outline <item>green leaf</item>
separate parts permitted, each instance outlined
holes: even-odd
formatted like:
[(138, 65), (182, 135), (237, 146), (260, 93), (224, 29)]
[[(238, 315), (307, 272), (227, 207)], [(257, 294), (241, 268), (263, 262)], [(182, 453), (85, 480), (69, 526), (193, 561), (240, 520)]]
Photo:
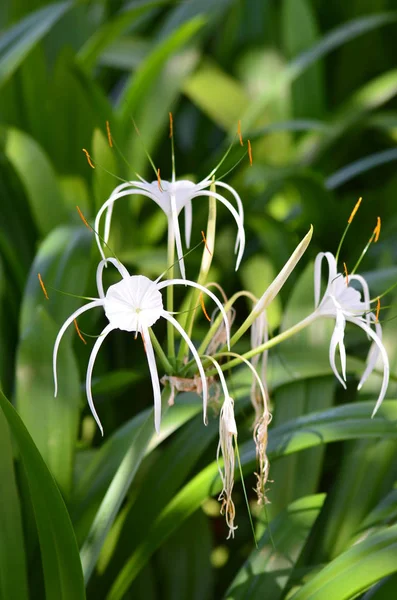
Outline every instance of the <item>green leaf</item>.
[(381, 165), (397, 160), (397, 149), (391, 149), (371, 154), (356, 161), (342, 168), (328, 177), (325, 182), (326, 189), (335, 189), (361, 174), (373, 169)]
[[(371, 421), (370, 416), (373, 403), (363, 403), (343, 406), (301, 417), (269, 431), (268, 456), (271, 464), (275, 458), (331, 442), (347, 439), (388, 437), (396, 439), (395, 421), (397, 417), (397, 401), (384, 401), (376, 418)], [(121, 600), (132, 582), (154, 552), (171, 533), (176, 530), (180, 523), (195, 511), (206, 498), (220, 492), (221, 487), (217, 463), (213, 462), (196, 475), (170, 502), (148, 530), (146, 538), (139, 546), (121, 569), (108, 595), (106, 600)], [(252, 442), (247, 442), (240, 447), (240, 456), (244, 474), (256, 467), (256, 452)], [(239, 479), (239, 473), (235, 472), (235, 478)]]
[(318, 495), (306, 496), (294, 501), (275, 519), (271, 521), (265, 533), (259, 542), (259, 548), (253, 551), (243, 566), (239, 571), (225, 594), (225, 598), (236, 600), (278, 600), (284, 597), (284, 591), (311, 529), (319, 513), (325, 499), (325, 494), (316, 494)]
[(0, 405), (6, 418), (19, 450), (20, 456), (28, 481), (39, 537), (46, 592), (46, 597), (62, 600), (85, 600), (84, 585), (76, 541), (68, 514), (60, 493), (46, 466), (29, 434), (18, 415), (4, 395), (0, 392)]
[(23, 600), (28, 599), (28, 589), (24, 540), (22, 525), (20, 505), (14, 471), (12, 446), (8, 424), (1, 410), (0, 415), (0, 479), (2, 483), (2, 491), (0, 499), (0, 528), (1, 532), (0, 541), (0, 597), (5, 599), (14, 597)]
[[(81, 305), (81, 300), (61, 293), (81, 295), (85, 290), (85, 285), (90, 267), (90, 263), (87, 259), (91, 247), (93, 236), (81, 223), (81, 226), (73, 227), (60, 227), (50, 233), (42, 243), (31, 268), (24, 295), (20, 318), (20, 330), (22, 334), (29, 329), (37, 308), (40, 304), (53, 318), (56, 323), (60, 326), (69, 315)], [(40, 273), (44, 282), (48, 287), (49, 300), (45, 299), (44, 295), (38, 280), (38, 273)], [(52, 287), (62, 292), (51, 290)]]
[(59, 19), (73, 6), (73, 2), (62, 2), (50, 4), (33, 12), (4, 32), (0, 38), (0, 86), (6, 82), (23, 61), (32, 49), (48, 32)]
[(71, 491), (75, 445), (78, 429), (80, 410), (80, 379), (77, 365), (72, 350), (66, 340), (61, 344), (58, 359), (59, 395), (54, 399), (54, 382), (52, 370), (52, 355), (54, 342), (59, 328), (42, 307), (38, 307), (31, 319), (30, 324), (19, 344), (16, 362), (16, 408), (48, 467), (65, 496), (69, 496)]
[(28, 201), (39, 232), (43, 235), (49, 233), (52, 229), (67, 219), (67, 212), (59, 183), (49, 159), (34, 139), (28, 135), (14, 128), (9, 128), (6, 133), (5, 154), (10, 161), (22, 182), (25, 188)]
[[(293, 58), (313, 45), (318, 41), (319, 33), (313, 8), (308, 0), (284, 0), (282, 4), (282, 27), (284, 43), (288, 58)], [(323, 65), (319, 63), (311, 66), (292, 86), (292, 109), (294, 117), (321, 117), (324, 113), (324, 80)]]
[(136, 6), (129, 8), (127, 7), (119, 13), (109, 22), (103, 24), (85, 43), (79, 51), (77, 55), (77, 59), (81, 65), (87, 69), (93, 68), (95, 63), (104, 51), (112, 42), (117, 40), (123, 32), (133, 24), (135, 20), (149, 12), (152, 9), (167, 4), (169, 0), (150, 0), (146, 1), (135, 2)]
[(219, 126), (226, 130), (233, 128), (237, 129), (237, 123), (243, 113), (245, 108), (249, 103), (249, 99), (245, 91), (240, 83), (229, 75), (225, 73), (214, 63), (207, 60), (201, 64), (199, 69), (187, 80), (184, 86), (184, 93), (205, 113)]
[(347, 600), (352, 598), (364, 591), (382, 578), (397, 571), (397, 524), (386, 530), (372, 535), (363, 541), (355, 545), (323, 568), (317, 573), (292, 596), (290, 600), (322, 600), (327, 597), (336, 600)]
[(397, 12), (385, 12), (377, 14), (354, 19), (345, 23), (326, 34), (314, 45), (309, 49), (302, 53), (287, 66), (269, 88), (260, 96), (251, 103), (242, 118), (246, 128), (251, 129), (262, 115), (264, 110), (269, 103), (276, 98), (281, 98), (290, 84), (306, 71), (311, 66), (328, 54), (353, 39), (368, 32), (392, 23), (397, 20)]
[(126, 85), (119, 103), (119, 114), (121, 123), (126, 125), (131, 117), (139, 107), (149, 87), (154, 81), (167, 59), (173, 54), (184, 47), (203, 26), (205, 21), (201, 18), (197, 17), (179, 27), (176, 31), (162, 42), (156, 45), (155, 49), (150, 53), (144, 61), (141, 66)]

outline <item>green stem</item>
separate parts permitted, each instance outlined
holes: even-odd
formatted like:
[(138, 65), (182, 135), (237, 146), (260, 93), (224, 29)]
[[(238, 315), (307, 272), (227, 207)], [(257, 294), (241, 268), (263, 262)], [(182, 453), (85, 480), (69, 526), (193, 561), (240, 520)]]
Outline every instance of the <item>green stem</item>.
[[(167, 255), (168, 279), (174, 279), (174, 270), (175, 246), (175, 241), (172, 222), (169, 218), (168, 227), (168, 246)], [(169, 322), (167, 322), (167, 339), (168, 357), (173, 358), (175, 357), (175, 341), (173, 325)], [(174, 299), (173, 286), (169, 285), (166, 290), (167, 306), (167, 312), (173, 312), (174, 308)]]
[(151, 328), (149, 328), (149, 332), (152, 343), (155, 351), (159, 359), (162, 364), (164, 369), (168, 375), (172, 375), (173, 372), (173, 368), (162, 348), (156, 336)]

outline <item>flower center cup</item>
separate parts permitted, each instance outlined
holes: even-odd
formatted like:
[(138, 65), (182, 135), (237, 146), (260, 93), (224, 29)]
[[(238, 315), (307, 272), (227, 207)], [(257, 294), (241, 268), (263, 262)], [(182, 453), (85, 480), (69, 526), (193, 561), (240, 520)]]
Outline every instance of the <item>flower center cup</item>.
[(155, 283), (143, 275), (125, 277), (119, 282), (109, 287), (105, 297), (104, 308), (106, 316), (112, 326), (124, 331), (135, 332), (140, 332), (144, 328), (150, 327), (162, 316), (163, 306), (163, 301), (162, 296)]

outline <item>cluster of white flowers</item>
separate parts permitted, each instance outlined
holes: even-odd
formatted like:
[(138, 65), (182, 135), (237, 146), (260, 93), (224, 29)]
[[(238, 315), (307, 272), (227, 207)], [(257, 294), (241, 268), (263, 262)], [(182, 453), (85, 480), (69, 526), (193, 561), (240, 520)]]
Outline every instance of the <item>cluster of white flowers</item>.
[[(237, 428), (234, 412), (234, 401), (228, 390), (221, 363), (224, 356), (234, 356), (237, 363), (246, 362), (253, 372), (251, 396), (255, 410), (254, 435), (258, 459), (258, 500), (262, 503), (266, 502), (266, 486), (269, 464), (266, 454), (268, 425), (271, 419), (266, 381), (266, 365), (269, 340), (266, 315), (266, 308), (279, 291), (307, 248), (312, 235), (312, 228), (292, 255), (282, 270), (260, 299), (255, 298), (252, 312), (233, 337), (230, 336), (232, 302), (223, 302), (204, 284), (187, 279), (183, 247), (178, 218), (183, 209), (185, 218), (185, 245), (189, 249), (192, 229), (192, 200), (205, 197), (213, 202), (218, 201), (228, 209), (237, 227), (235, 248), (237, 270), (243, 257), (245, 242), (243, 202), (234, 188), (216, 178), (217, 167), (203, 180), (196, 184), (188, 180), (176, 181), (174, 171), (170, 182), (160, 178), (150, 183), (141, 178), (118, 185), (99, 211), (93, 228), (101, 257), (96, 276), (98, 296), (74, 312), (61, 327), (54, 345), (53, 364), (56, 396), (57, 392), (57, 355), (60, 342), (67, 328), (79, 316), (92, 308), (102, 307), (108, 322), (92, 347), (86, 375), (86, 393), (90, 409), (102, 433), (103, 429), (94, 405), (91, 389), (92, 374), (98, 352), (107, 335), (115, 329), (134, 333), (141, 336), (146, 354), (153, 389), (155, 430), (159, 433), (161, 420), (161, 392), (155, 352), (165, 354), (159, 345), (151, 328), (162, 317), (178, 331), (194, 360), (190, 365), (190, 377), (197, 383), (192, 387), (202, 394), (204, 419), (206, 423), (210, 376), (219, 376), (224, 399), (220, 415), (218, 458), (220, 475), (223, 487), (220, 495), (230, 534), (234, 536), (234, 505), (231, 497), (234, 479)], [(355, 274), (349, 276), (338, 273), (337, 260), (330, 252), (317, 254), (314, 269), (314, 285), (315, 307), (313, 313), (289, 331), (292, 335), (319, 318), (335, 318), (335, 327), (330, 343), (329, 357), (332, 370), (339, 381), (346, 387), (346, 353), (344, 343), (345, 323), (350, 322), (364, 330), (373, 343), (369, 354), (367, 366), (359, 384), (359, 389), (374, 368), (380, 354), (383, 361), (384, 375), (381, 390), (374, 409), (374, 414), (384, 398), (388, 386), (389, 368), (387, 353), (382, 343), (382, 330), (376, 315), (372, 312), (368, 286), (364, 278)], [(146, 197), (154, 201), (164, 212), (168, 221), (169, 256), (173, 256), (175, 246), (181, 278), (163, 278), (167, 272), (153, 281), (144, 275), (132, 275), (115, 257), (105, 257), (114, 206), (118, 199), (135, 195)], [(212, 340), (218, 337), (221, 323), (227, 345), (211, 356), (201, 350), (196, 348), (190, 336), (175, 317), (173, 307), (169, 310), (164, 309), (162, 289), (183, 285), (205, 294), (215, 303), (218, 313), (211, 326)], [(230, 353), (230, 347), (251, 327), (251, 350), (245, 357)], [(104, 268), (109, 262), (119, 271), (120, 281), (104, 291), (102, 276)], [(167, 373), (163, 381), (171, 383), (172, 399), (178, 381), (184, 381), (180, 372)], [(328, 263), (328, 282), (321, 300), (321, 268), (324, 257)], [(335, 362), (335, 354), (339, 346), (342, 376), (338, 371)], [(105, 212), (104, 235), (100, 236), (101, 218)], [(222, 194), (218, 190), (229, 194), (235, 205)], [(257, 368), (260, 357), (262, 366), (258, 374)], [(361, 292), (354, 288), (355, 283), (361, 287)], [(288, 338), (284, 332), (279, 340)]]

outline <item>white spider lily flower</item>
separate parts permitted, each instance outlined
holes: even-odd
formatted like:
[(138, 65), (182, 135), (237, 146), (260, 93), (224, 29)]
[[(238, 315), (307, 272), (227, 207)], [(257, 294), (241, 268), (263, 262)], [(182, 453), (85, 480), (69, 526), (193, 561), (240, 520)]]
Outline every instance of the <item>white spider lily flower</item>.
[[(163, 309), (162, 289), (172, 285), (186, 285), (194, 287), (207, 294), (216, 304), (222, 314), (227, 332), (227, 340), (230, 345), (229, 326), (227, 316), (219, 299), (208, 289), (192, 281), (180, 279), (160, 280), (153, 281), (143, 275), (130, 275), (126, 268), (118, 261), (112, 258), (108, 258), (99, 263), (97, 270), (97, 285), (99, 298), (95, 299), (78, 309), (65, 321), (58, 334), (54, 345), (53, 356), (53, 368), (55, 387), (55, 397), (57, 393), (57, 355), (60, 342), (68, 326), (81, 314), (95, 307), (102, 307), (109, 322), (98, 337), (93, 347), (89, 360), (86, 376), (86, 393), (90, 409), (103, 435), (103, 429), (94, 405), (91, 389), (91, 383), (92, 373), (96, 357), (101, 346), (107, 335), (115, 329), (141, 334), (145, 347), (153, 389), (154, 403), (155, 428), (158, 434), (160, 428), (161, 414), (161, 391), (154, 352), (149, 332), (149, 328), (162, 318), (170, 322), (178, 331), (187, 344), (196, 362), (202, 384), (204, 422), (206, 422), (208, 391), (207, 381), (200, 357), (193, 343), (185, 331), (171, 313)], [(118, 270), (122, 279), (117, 283), (109, 287), (105, 293), (103, 288), (102, 275), (106, 262), (111, 262)]]
[[(372, 341), (367, 360), (367, 366), (357, 387), (360, 389), (375, 367), (379, 354), (382, 358), (383, 364), (383, 380), (379, 396), (372, 414), (373, 418), (384, 398), (387, 390), (389, 379), (389, 362), (387, 353), (382, 341), (382, 329), (375, 315), (371, 310), (368, 284), (362, 276), (353, 274), (345, 276), (337, 271), (336, 258), (329, 252), (318, 254), (315, 261), (314, 272), (315, 315), (333, 318), (335, 319), (335, 327), (332, 335), (329, 352), (329, 358), (332, 370), (344, 388), (346, 388), (346, 352), (344, 342), (344, 334), (346, 322), (352, 323), (362, 329)], [(322, 262), (324, 258), (328, 263), (328, 283), (324, 294), (320, 302)], [(342, 377), (338, 372), (335, 362), (335, 356), (338, 346), (340, 354)], [(349, 284), (355, 280), (361, 287), (362, 293)]]
[[(98, 212), (95, 221), (94, 229), (98, 233), (102, 214), (107, 211), (103, 238), (106, 245), (109, 238), (112, 214), (114, 203), (125, 196), (138, 195), (145, 196), (152, 200), (163, 210), (168, 220), (169, 235), (176, 247), (181, 276), (186, 279), (181, 236), (178, 218), (181, 211), (185, 210), (185, 243), (189, 249), (192, 226), (192, 199), (200, 197), (212, 197), (225, 205), (235, 219), (238, 231), (236, 239), (235, 250), (237, 254), (236, 271), (239, 266), (244, 252), (245, 244), (244, 217), (243, 207), (241, 199), (237, 192), (229, 185), (221, 181), (216, 181), (215, 185), (229, 191), (236, 201), (237, 209), (222, 195), (209, 189), (213, 181), (214, 170), (208, 177), (196, 184), (188, 180), (173, 181), (159, 180), (148, 182), (141, 178), (137, 181), (130, 181), (117, 186)], [(103, 259), (105, 259), (100, 237), (96, 232), (96, 239), (99, 250)]]

